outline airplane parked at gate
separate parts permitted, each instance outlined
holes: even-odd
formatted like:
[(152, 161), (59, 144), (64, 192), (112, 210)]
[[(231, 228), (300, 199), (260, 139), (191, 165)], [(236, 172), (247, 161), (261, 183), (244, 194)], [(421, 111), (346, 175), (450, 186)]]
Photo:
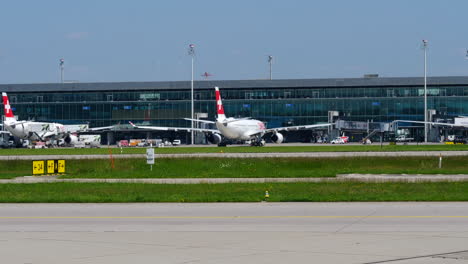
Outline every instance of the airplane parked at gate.
[(40, 141), (46, 141), (50, 139), (64, 139), (65, 143), (72, 144), (78, 142), (77, 133), (91, 131), (108, 129), (112, 127), (88, 128), (88, 124), (82, 125), (64, 125), (59, 123), (47, 122), (40, 122), (21, 120), (17, 120), (13, 113), (7, 94), (3, 91), (2, 95), (3, 99), (5, 120), (3, 124), (4, 128), (10, 132), (14, 136), (21, 139), (24, 139)]
[[(271, 134), (271, 140), (274, 142), (279, 144), (283, 142), (284, 136), (279, 131), (297, 130), (304, 129), (311, 129), (321, 127), (332, 126), (332, 123), (296, 126), (272, 128), (267, 129), (264, 123), (261, 121), (249, 118), (227, 118), (224, 111), (219, 88), (215, 86), (215, 92), (217, 108), (217, 117), (216, 121), (197, 120), (186, 118), (184, 120), (194, 121), (204, 123), (215, 124), (218, 129), (212, 129), (194, 128), (193, 131), (203, 132), (208, 134), (208, 141), (219, 146), (225, 146), (226, 143), (225, 139), (231, 140), (250, 141), (252, 146), (264, 146), (266, 141), (262, 138), (267, 134)], [(137, 126), (130, 122), (131, 125), (136, 128), (156, 130), (192, 131), (192, 128), (170, 127), (146, 126)]]

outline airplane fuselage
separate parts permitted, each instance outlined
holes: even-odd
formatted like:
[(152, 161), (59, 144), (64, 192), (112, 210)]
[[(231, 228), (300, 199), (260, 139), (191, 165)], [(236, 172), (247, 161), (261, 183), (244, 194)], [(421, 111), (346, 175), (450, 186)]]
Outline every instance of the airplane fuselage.
[(252, 135), (257, 135), (262, 137), (265, 132), (265, 127), (264, 123), (258, 120), (250, 120), (252, 119), (243, 120), (227, 119), (222, 122), (218, 121), (216, 122), (216, 126), (223, 136), (229, 139), (236, 140), (248, 140), (252, 139)]
[(18, 121), (16, 122), (5, 122), (4, 125), (5, 129), (9, 131), (12, 135), (21, 139), (39, 140), (43, 140), (50, 137), (56, 136), (63, 135), (65, 131), (64, 125), (57, 123), (36, 122), (24, 121)]

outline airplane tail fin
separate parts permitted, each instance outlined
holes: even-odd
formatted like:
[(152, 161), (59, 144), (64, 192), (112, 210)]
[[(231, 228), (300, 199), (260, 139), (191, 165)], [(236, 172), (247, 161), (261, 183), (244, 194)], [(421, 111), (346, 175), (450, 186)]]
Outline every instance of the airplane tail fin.
[(2, 94), (4, 107), (5, 121), (8, 122), (12, 122), (16, 121), (16, 119), (13, 114), (13, 112), (10, 105), (7, 94), (4, 91)]
[(220, 122), (224, 121), (226, 118), (224, 111), (224, 107), (223, 106), (219, 89), (219, 87), (215, 87), (216, 102), (217, 106), (217, 121)]

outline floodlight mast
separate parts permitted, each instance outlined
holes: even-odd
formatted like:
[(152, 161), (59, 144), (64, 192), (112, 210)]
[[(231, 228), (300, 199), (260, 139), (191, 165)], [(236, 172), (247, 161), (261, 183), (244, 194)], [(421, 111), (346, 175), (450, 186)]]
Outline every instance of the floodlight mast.
[(191, 145), (195, 144), (194, 143), (194, 130), (193, 132), (194, 124), (194, 120), (193, 122), (194, 116), (194, 67), (195, 45), (190, 43), (188, 53), (191, 57), (191, 120)]
[(272, 79), (272, 68), (273, 56), (271, 55), (268, 56), (269, 68), (269, 74), (270, 72), (269, 77), (271, 81)]
[(427, 110), (427, 52), (428, 40), (421, 40), (423, 41), (424, 57), (424, 123), (424, 142), (427, 143), (428, 137)]
[(60, 65), (59, 63), (61, 74), (61, 83), (64, 83), (64, 59), (62, 58), (58, 61), (60, 61)]

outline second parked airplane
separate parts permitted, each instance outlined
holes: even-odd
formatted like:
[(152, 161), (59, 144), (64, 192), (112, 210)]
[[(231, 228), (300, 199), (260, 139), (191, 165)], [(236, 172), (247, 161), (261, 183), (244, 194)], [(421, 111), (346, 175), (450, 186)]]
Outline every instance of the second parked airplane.
[(17, 120), (13, 113), (13, 110), (9, 102), (8, 95), (4, 92), (2, 92), (3, 103), (4, 107), (4, 116), (5, 118), (3, 124), (4, 128), (14, 136), (20, 139), (24, 139), (36, 141), (48, 141), (51, 139), (64, 139), (65, 142), (69, 144), (74, 144), (78, 142), (77, 133), (87, 132), (101, 130), (111, 129), (112, 127), (89, 128), (87, 124), (79, 125), (64, 125), (59, 123), (47, 122), (39, 122), (23, 120)]
[[(267, 129), (264, 123), (258, 120), (247, 118), (227, 118), (225, 115), (224, 109), (221, 98), (219, 88), (215, 86), (215, 90), (217, 109), (217, 117), (216, 121), (197, 120), (193, 120), (199, 122), (212, 124), (216, 125), (217, 129), (212, 129), (194, 128), (193, 131), (203, 132), (208, 134), (208, 139), (210, 142), (219, 146), (226, 146), (226, 140), (250, 141), (252, 146), (264, 146), (266, 141), (262, 138), (267, 134), (271, 134), (271, 140), (276, 143), (282, 143), (284, 139), (283, 135), (279, 131), (297, 130), (304, 129), (311, 129), (319, 127), (323, 127), (333, 125), (329, 123), (325, 124), (319, 124), (273, 128)], [(130, 122), (133, 127), (137, 128), (155, 130), (163, 130), (167, 131), (171, 130), (176, 131), (180, 130), (185, 131), (192, 131), (192, 128), (174, 127), (142, 126), (135, 125)], [(192, 120), (187, 118), (185, 120)]]

